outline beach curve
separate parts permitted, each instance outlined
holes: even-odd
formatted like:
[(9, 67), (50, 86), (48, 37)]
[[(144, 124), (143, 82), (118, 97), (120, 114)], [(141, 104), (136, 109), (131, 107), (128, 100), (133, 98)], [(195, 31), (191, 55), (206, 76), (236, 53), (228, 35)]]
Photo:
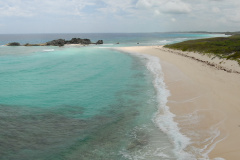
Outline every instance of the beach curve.
[[(125, 52), (146, 54), (157, 57), (159, 58), (164, 74), (164, 79), (167, 86), (171, 93), (167, 105), (172, 113), (175, 114), (174, 121), (177, 123), (181, 133), (191, 139), (190, 144), (184, 148), (185, 151), (194, 155), (196, 159), (238, 159), (239, 155), (239, 147), (240, 141), (236, 138), (240, 132), (238, 123), (240, 119), (238, 115), (240, 109), (239, 107), (240, 101), (237, 95), (239, 95), (240, 81), (239, 83), (240, 76), (236, 73), (240, 67), (233, 65), (235, 72), (231, 73), (223, 69), (202, 62), (195, 59), (184, 56), (181, 54), (177, 54), (172, 51), (165, 49), (161, 46), (140, 46), (136, 47), (122, 47), (117, 49)], [(212, 60), (209, 56), (208, 59)]]

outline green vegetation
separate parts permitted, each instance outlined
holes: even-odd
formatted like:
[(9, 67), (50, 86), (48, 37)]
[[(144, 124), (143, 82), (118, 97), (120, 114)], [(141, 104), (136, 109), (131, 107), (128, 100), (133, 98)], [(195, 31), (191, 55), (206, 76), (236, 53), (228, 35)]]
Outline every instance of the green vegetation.
[(174, 44), (166, 45), (164, 47), (172, 49), (175, 49), (184, 51), (201, 52), (199, 53), (214, 55), (220, 58), (224, 58), (228, 59), (235, 60), (240, 64), (240, 35), (234, 35), (230, 37), (225, 37), (209, 38), (205, 39), (191, 40), (178, 43)]

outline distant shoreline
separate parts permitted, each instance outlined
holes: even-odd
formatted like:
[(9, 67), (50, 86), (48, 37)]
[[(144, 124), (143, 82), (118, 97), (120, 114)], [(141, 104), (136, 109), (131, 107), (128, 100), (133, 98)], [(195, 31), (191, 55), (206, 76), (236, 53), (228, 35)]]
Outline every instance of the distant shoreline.
[(173, 32), (175, 31), (171, 32), (159, 32), (162, 33), (189, 33), (204, 34), (218, 34), (233, 35), (240, 34), (240, 31), (232, 32), (227, 32), (229, 31), (225, 32), (216, 32), (202, 31), (184, 31), (180, 32), (182, 31), (178, 32)]

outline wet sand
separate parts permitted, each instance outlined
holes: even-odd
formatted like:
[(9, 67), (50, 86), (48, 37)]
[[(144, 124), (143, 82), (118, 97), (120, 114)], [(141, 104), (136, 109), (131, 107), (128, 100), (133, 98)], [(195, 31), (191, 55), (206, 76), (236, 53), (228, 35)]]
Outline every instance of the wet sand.
[(165, 83), (170, 91), (171, 95), (168, 99), (167, 105), (170, 107), (170, 111), (176, 115), (174, 119), (178, 124), (181, 133), (185, 135), (191, 139), (191, 144), (186, 147), (185, 150), (190, 153), (196, 155), (197, 158), (212, 159), (220, 157), (225, 159), (238, 160), (240, 156), (240, 138), (237, 137), (240, 135), (240, 74), (239, 75), (240, 67), (236, 62), (223, 60), (196, 53), (185, 53), (178, 51), (166, 49), (161, 46), (139, 46), (137, 47), (123, 47), (117, 49), (126, 52), (147, 54), (158, 57), (160, 60), (164, 74)]

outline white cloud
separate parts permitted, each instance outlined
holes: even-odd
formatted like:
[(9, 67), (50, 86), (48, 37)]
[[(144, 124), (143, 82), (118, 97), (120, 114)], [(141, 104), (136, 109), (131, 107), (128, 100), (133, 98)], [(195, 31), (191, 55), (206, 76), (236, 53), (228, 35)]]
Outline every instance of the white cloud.
[(217, 7), (213, 7), (212, 10), (214, 13), (220, 13), (220, 9)]
[(133, 12), (134, 8), (134, 5), (133, 0), (123, 0), (119, 1), (107, 0), (101, 0), (104, 5), (103, 7), (99, 7), (98, 11), (99, 11), (105, 14), (110, 14), (115, 13), (115, 14), (119, 13), (122, 14), (123, 12), (126, 13), (133, 13), (134, 11)]
[[(119, 1), (113, 0), (2, 0), (0, 3), (0, 23), (4, 22), (6, 28), (20, 24), (33, 24), (37, 26), (44, 24), (48, 27), (56, 28), (60, 26), (67, 30), (63, 32), (68, 32), (67, 28), (73, 26), (84, 26), (87, 30), (92, 27), (86, 27), (89, 26), (102, 26), (103, 29), (110, 24), (114, 23), (115, 26), (114, 31), (123, 31), (122, 28), (138, 28), (144, 32), (149, 31), (168, 31), (168, 29), (175, 30), (207, 30), (212, 31), (235, 30), (240, 28), (240, 16), (239, 12), (240, 8), (240, 0), (173, 0), (123, 0)], [(93, 32), (98, 32), (97, 30), (93, 30)], [(15, 21), (20, 18), (22, 20)], [(176, 23), (174, 26), (172, 22)]]
[(162, 13), (158, 10), (155, 10), (154, 13), (154, 15), (158, 15), (157, 16), (161, 14)]
[(171, 18), (171, 21), (174, 22), (177, 20), (175, 18)]
[(183, 14), (190, 13), (192, 9), (191, 10), (191, 5), (183, 2), (179, 0), (174, 0), (176, 1), (170, 1), (162, 5), (164, 6), (161, 6), (161, 9), (163, 12), (175, 14)]
[[(238, 12), (236, 12), (236, 13), (228, 16), (227, 19), (234, 23), (235, 23), (239, 24), (240, 22), (240, 13)], [(239, 28), (239, 30), (240, 30), (240, 29)]]
[(155, 11), (156, 10), (160, 11), (158, 12), (173, 14), (183, 14), (191, 12), (191, 5), (180, 0), (174, 0), (170, 1), (166, 0), (157, 0), (159, 1), (151, 0), (138, 0), (137, 4), (136, 2), (136, 7), (140, 9), (151, 10)]
[(25, 6), (25, 9), (24, 6), (19, 3), (19, 1), (12, 1), (8, 2), (6, 1), (2, 1), (4, 2), (0, 2), (0, 16), (10, 16), (25, 17), (29, 17), (34, 15), (34, 8), (30, 6)]
[(152, 7), (153, 5), (153, 1), (149, 0), (140, 0), (136, 3), (136, 7), (142, 9), (148, 9)]
[(5, 0), (7, 1), (0, 2), (0, 16), (9, 16), (26, 17), (37, 16), (45, 14), (46, 15), (51, 15), (49, 14), (56, 15), (82, 15), (81, 10), (88, 6), (94, 6), (95, 4), (93, 0), (93, 2), (89, 2), (84, 0), (57, 0), (59, 1), (53, 0), (34, 0), (30, 1), (26, 0)]

